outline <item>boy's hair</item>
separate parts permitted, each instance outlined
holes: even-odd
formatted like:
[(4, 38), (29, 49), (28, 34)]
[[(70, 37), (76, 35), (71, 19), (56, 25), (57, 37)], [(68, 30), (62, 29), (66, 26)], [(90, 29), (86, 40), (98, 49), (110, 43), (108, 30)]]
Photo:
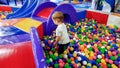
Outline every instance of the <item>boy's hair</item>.
[(64, 17), (63, 13), (59, 11), (57, 11), (53, 13), (52, 18), (53, 19), (60, 19), (62, 21)]

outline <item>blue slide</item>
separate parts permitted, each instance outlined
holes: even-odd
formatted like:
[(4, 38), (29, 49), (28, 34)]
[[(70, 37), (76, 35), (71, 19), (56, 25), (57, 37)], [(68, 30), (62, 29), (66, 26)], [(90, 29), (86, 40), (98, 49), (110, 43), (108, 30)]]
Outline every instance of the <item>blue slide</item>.
[(31, 17), (31, 15), (34, 10), (37, 6), (43, 2), (45, 2), (45, 0), (26, 0), (22, 7), (14, 13), (12, 14), (7, 15), (7, 17), (5, 18), (9, 19), (16, 18), (20, 18)]

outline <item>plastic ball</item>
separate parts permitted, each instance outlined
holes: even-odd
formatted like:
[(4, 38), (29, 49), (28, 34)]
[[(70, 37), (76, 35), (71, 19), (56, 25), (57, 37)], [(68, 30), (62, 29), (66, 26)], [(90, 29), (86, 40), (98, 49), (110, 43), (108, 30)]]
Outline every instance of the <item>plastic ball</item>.
[(77, 57), (77, 54), (75, 53), (73, 53), (73, 57)]
[(96, 57), (101, 59), (103, 57), (100, 55), (96, 55), (98, 56)]
[(55, 52), (54, 54), (57, 58), (58, 55), (59, 54)]
[(78, 64), (73, 64), (73, 68), (78, 68), (77, 65)]
[(78, 57), (78, 61), (81, 61), (83, 59), (80, 57)]
[(69, 59), (67, 59), (67, 63), (71, 63), (71, 60)]
[(83, 61), (83, 63), (82, 61), (83, 65), (87, 65), (87, 61)]
[(58, 64), (54, 64), (54, 68), (58, 68)]
[(64, 58), (67, 59), (68, 57), (68, 55), (64, 54)]
[(110, 59), (114, 61), (116, 58), (113, 56), (111, 56)]
[(97, 66), (93, 65), (92, 68), (97, 68)]
[(53, 60), (54, 59), (50, 58), (50, 62), (53, 62)]
[(107, 61), (111, 64), (113, 64), (113, 61), (111, 60)]

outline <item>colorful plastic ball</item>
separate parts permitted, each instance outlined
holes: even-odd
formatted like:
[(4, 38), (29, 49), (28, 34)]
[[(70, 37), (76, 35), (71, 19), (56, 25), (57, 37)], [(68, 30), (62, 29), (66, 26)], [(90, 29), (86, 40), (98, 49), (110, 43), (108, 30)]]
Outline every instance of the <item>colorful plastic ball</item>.
[(64, 68), (71, 68), (67, 62), (64, 66)]
[(77, 57), (77, 53), (73, 53), (73, 57)]
[(111, 64), (113, 64), (113, 61), (111, 60), (107, 61)]
[(114, 61), (115, 60), (117, 59), (113, 56), (110, 56), (110, 59)]
[(81, 68), (86, 68), (86, 66), (81, 66)]
[(97, 68), (97, 66), (93, 65), (92, 68)]
[(71, 60), (69, 59), (66, 60), (68, 61), (66, 62), (71, 63)]
[(87, 65), (87, 61), (82, 61), (83, 65)]
[(63, 58), (62, 54), (60, 54), (59, 57), (62, 58)]
[(59, 54), (55, 52), (54, 54), (57, 58), (58, 55)]
[(68, 55), (64, 54), (64, 58), (67, 59), (68, 57)]
[(54, 64), (54, 68), (58, 68), (59, 65), (58, 64)]
[(96, 57), (101, 59), (103, 57), (100, 55), (96, 55), (98, 56)]
[(73, 64), (73, 68), (78, 68), (77, 65), (78, 64)]
[(74, 61), (74, 58), (72, 57), (69, 59), (72, 61)]
[(53, 62), (53, 59), (52, 58), (48, 59), (51, 61), (49, 62)]
[(59, 68), (63, 68), (64, 67), (64, 63), (59, 63)]
[(78, 57), (78, 61), (81, 61), (83, 59), (80, 57)]
[(92, 68), (90, 66), (86, 66), (86, 68)]

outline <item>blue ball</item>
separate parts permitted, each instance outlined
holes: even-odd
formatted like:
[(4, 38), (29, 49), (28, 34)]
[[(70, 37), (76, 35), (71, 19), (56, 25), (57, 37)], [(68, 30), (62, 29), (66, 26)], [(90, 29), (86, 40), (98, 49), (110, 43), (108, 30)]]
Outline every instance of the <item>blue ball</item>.
[(118, 57), (117, 60), (120, 61), (120, 57)]
[(91, 60), (90, 62), (92, 65), (96, 65), (96, 61), (95, 60)]
[(78, 62), (78, 60), (75, 60), (76, 65)]
[(92, 68), (90, 66), (86, 66), (86, 68)]

